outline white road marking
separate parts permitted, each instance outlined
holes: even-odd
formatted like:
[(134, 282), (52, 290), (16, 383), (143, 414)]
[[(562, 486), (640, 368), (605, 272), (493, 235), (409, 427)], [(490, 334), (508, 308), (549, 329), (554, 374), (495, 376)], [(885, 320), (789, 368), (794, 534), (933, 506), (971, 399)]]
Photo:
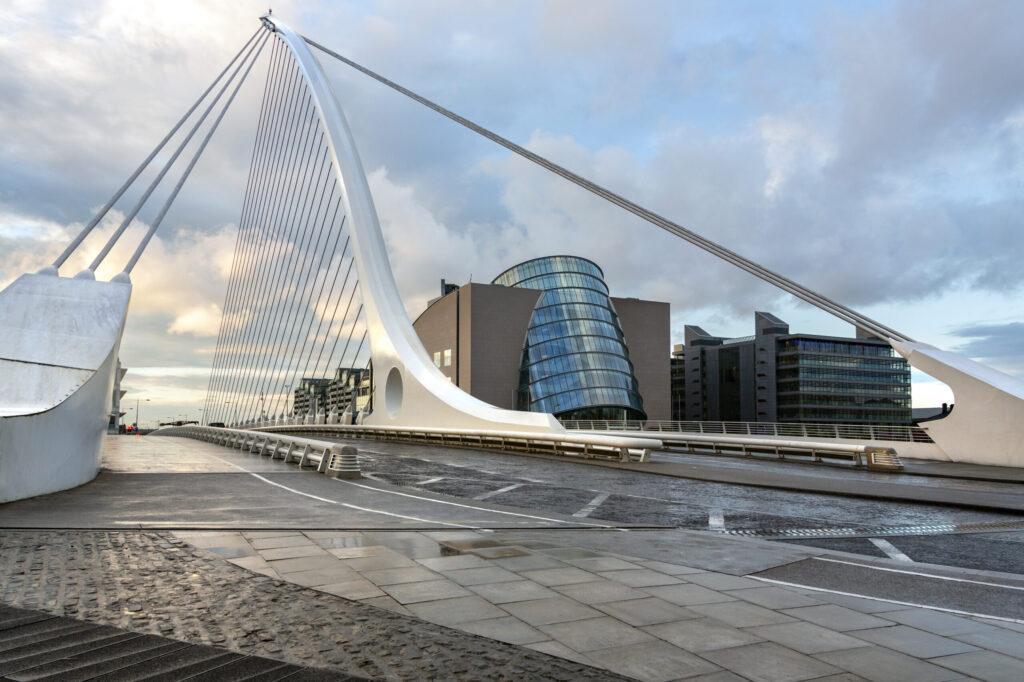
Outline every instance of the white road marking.
[(589, 517), (610, 495), (610, 493), (600, 493), (578, 511), (573, 514), (574, 517), (581, 518)]
[(432, 478), (415, 483), (412, 485), (421, 486), (428, 485), (434, 483), (444, 480), (445, 476), (440, 476), (438, 477)]
[[(565, 524), (574, 523), (565, 520), (539, 516), (507, 511), (483, 508), (449, 501), (430, 498), (397, 491), (384, 489), (365, 485), (341, 479), (330, 479), (338, 483), (359, 487), (381, 493), (396, 495), (420, 500), (433, 503), (454, 506), (488, 513), (506, 515)], [(573, 525), (583, 525), (604, 528), (615, 528), (607, 524), (601, 524), (580, 522)]]
[(289, 492), (323, 502), (338, 505), (356, 510), (426, 523), (473, 529), (477, 529), (477, 527), (465, 524), (446, 522), (399, 514), (375, 509), (367, 508), (322, 497), (294, 489), (268, 479), (229, 461), (213, 456), (215, 458), (270, 485), (283, 489)]
[(708, 527), (712, 529), (721, 530), (725, 529), (723, 510), (715, 508), (709, 512), (708, 523)]
[(749, 575), (745, 577), (768, 583), (807, 590), (829, 593), (906, 606), (921, 608), (965, 616), (983, 618), (1020, 624), (1024, 624), (1024, 620), (1007, 617), (997, 616), (922, 604), (888, 599), (812, 586), (765, 578), (754, 575)]
[(499, 489), (476, 495), (473, 499), (481, 501), (500, 494), (514, 490), (523, 486), (525, 484), (519, 483), (515, 484), (509, 485)]
[(1024, 590), (1024, 587), (960, 578), (945, 576), (922, 572), (878, 566), (849, 561), (823, 557), (812, 557), (814, 560), (834, 563), (838, 563), (881, 571), (898, 573), (949, 581), (990, 586), (1013, 590)]
[(913, 563), (912, 559), (886, 540), (879, 538), (868, 538), (869, 541), (882, 551), (890, 558), (902, 562)]

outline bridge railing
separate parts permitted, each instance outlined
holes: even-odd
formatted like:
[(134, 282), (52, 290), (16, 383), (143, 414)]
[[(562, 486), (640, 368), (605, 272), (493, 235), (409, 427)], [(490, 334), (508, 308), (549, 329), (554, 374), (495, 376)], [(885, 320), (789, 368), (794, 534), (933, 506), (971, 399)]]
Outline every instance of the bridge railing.
[(650, 453), (663, 447), (661, 439), (651, 436), (625, 436), (618, 434), (594, 434), (575, 431), (516, 431), (458, 428), (406, 427), (339, 423), (339, 419), (322, 414), (255, 420), (230, 426), (224, 430), (239, 430), (251, 433), (293, 434), (298, 433), (339, 437), (424, 443), (453, 447), (469, 447), (504, 451), (579, 457), (589, 459), (611, 459), (623, 462), (645, 462), (650, 460)]
[(929, 443), (933, 442), (925, 430), (918, 426), (838, 424), (698, 421), (640, 420), (566, 420), (561, 422), (566, 429), (589, 431), (639, 431), (657, 433), (684, 433), (816, 438), (900, 442)]

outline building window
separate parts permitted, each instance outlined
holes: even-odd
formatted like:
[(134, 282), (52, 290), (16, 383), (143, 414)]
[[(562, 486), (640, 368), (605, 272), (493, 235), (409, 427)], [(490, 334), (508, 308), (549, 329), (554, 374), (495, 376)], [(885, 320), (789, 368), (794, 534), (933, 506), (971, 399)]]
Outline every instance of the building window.
[(449, 368), (452, 364), (452, 350), (447, 348), (444, 352), (444, 366)]
[(441, 368), (441, 353), (442, 352), (438, 351), (433, 353), (433, 361), (436, 367)]

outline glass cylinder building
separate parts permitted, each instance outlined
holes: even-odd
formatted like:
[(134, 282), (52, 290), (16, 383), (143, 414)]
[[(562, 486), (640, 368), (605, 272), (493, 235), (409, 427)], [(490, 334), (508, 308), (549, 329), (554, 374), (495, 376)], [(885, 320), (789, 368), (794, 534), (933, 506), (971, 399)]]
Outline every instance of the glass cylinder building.
[(601, 268), (591, 261), (580, 257), (560, 255), (533, 259), (511, 267), (493, 280), (494, 285), (542, 290), (531, 318), (523, 352), (518, 393), (518, 409), (550, 413), (562, 419), (647, 419), (619, 321), (611, 302)]

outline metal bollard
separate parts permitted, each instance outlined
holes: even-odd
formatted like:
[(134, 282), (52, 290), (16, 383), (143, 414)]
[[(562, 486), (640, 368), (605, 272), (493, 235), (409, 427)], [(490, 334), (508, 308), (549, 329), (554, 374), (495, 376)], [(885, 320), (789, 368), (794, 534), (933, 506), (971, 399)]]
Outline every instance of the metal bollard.
[(333, 454), (327, 473), (335, 478), (348, 479), (357, 479), (361, 478), (361, 474), (357, 454), (357, 450), (354, 446), (346, 445), (340, 449), (340, 453)]

